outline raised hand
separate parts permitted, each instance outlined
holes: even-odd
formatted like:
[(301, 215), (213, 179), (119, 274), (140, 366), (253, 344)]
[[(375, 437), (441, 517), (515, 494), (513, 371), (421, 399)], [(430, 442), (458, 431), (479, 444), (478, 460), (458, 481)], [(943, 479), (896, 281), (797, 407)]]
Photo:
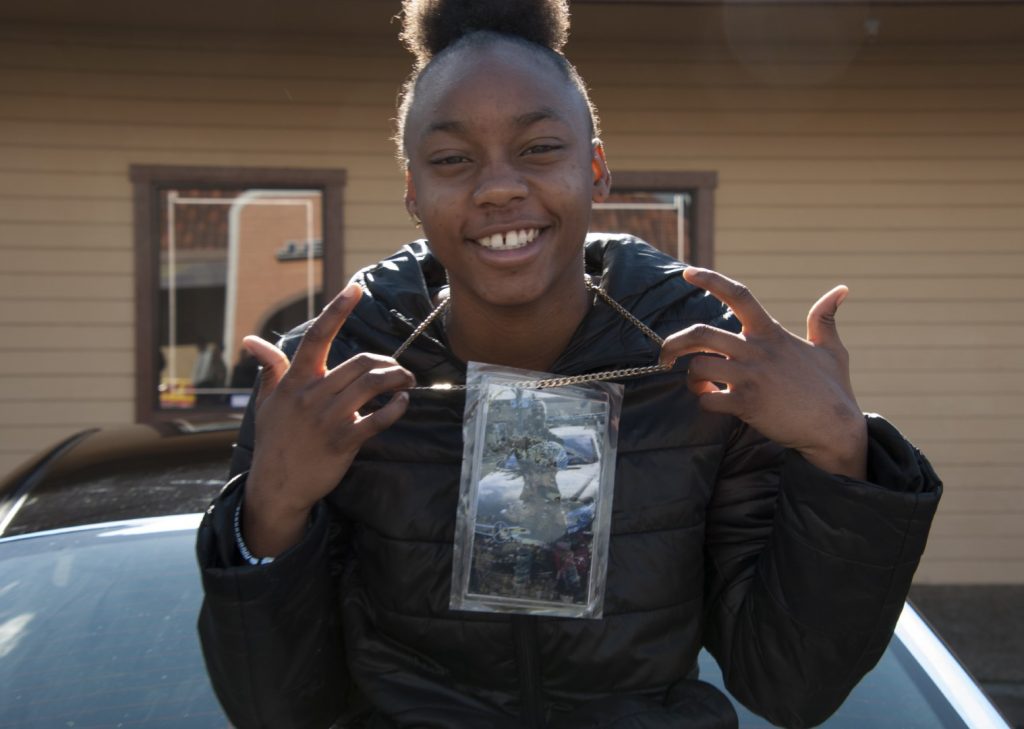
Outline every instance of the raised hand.
[(306, 331), (291, 362), (279, 348), (256, 336), (245, 337), (244, 345), (263, 367), (255, 409), (255, 446), (253, 462), (247, 479), (243, 515), (243, 530), (248, 548), (258, 556), (275, 556), (300, 540), (312, 506), (336, 487), (365, 441), (393, 424), (406, 410), (409, 394), (397, 391), (383, 407), (363, 416), (358, 410), (378, 395), (415, 385), (415, 377), (392, 358), (362, 353), (329, 370), (326, 363), (331, 343), (362, 294), (358, 285), (350, 284), (324, 308)]
[[(806, 339), (793, 334), (774, 320), (745, 286), (711, 270), (690, 267), (682, 274), (689, 283), (704, 289), (732, 308), (743, 329), (737, 334), (706, 325), (694, 325), (665, 339), (660, 360), (668, 364), (689, 353), (710, 353), (722, 356), (695, 355), (688, 369), (688, 385), (700, 398), (700, 406), (709, 411), (735, 415), (778, 444), (798, 450), (808, 461), (829, 472), (857, 478), (865, 478), (867, 453), (867, 425), (854, 396), (849, 373), (849, 356), (838, 335), (834, 313), (849, 291), (845, 286), (837, 286), (820, 298), (808, 311)], [(721, 390), (714, 383), (725, 383)]]

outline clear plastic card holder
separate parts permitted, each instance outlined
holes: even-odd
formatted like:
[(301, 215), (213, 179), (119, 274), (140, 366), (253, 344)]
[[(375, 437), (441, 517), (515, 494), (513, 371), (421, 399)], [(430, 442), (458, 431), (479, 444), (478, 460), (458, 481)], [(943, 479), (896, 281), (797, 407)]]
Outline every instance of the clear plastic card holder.
[(536, 383), (553, 375), (471, 362), (468, 369), (464, 425), (464, 450), (455, 535), (451, 599), (451, 609), (600, 619), (604, 602), (618, 426), (623, 386), (608, 381), (538, 388)]

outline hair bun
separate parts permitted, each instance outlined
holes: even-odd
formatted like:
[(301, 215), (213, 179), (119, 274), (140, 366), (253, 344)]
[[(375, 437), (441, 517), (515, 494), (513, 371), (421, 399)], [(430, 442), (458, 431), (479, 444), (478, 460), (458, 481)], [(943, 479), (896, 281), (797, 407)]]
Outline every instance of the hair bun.
[(417, 66), (422, 68), (436, 55), (466, 35), (475, 31), (490, 31), (519, 37), (560, 53), (568, 38), (569, 24), (568, 0), (403, 0), (403, 29), (399, 37), (416, 58)]

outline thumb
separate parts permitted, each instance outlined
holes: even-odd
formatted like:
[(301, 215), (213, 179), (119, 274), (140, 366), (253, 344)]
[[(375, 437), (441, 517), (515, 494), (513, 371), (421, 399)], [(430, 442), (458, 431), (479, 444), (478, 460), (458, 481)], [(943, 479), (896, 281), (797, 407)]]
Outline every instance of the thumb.
[(835, 287), (821, 297), (811, 308), (807, 317), (807, 339), (817, 346), (830, 347), (841, 345), (836, 324), (836, 312), (849, 293), (848, 286), (840, 285)]
[(261, 366), (259, 391), (257, 397), (256, 408), (274, 391), (289, 368), (289, 360), (281, 349), (258, 336), (250, 335), (243, 338), (243, 345)]

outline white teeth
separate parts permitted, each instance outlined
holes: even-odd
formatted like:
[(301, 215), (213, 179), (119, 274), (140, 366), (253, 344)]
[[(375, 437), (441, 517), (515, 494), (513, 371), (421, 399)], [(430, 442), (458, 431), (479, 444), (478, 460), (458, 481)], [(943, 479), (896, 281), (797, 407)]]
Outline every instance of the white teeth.
[(491, 250), (510, 250), (522, 247), (533, 241), (539, 233), (539, 229), (526, 229), (522, 230), (515, 230), (504, 233), (496, 233), (492, 235), (483, 237), (476, 242), (482, 246)]

